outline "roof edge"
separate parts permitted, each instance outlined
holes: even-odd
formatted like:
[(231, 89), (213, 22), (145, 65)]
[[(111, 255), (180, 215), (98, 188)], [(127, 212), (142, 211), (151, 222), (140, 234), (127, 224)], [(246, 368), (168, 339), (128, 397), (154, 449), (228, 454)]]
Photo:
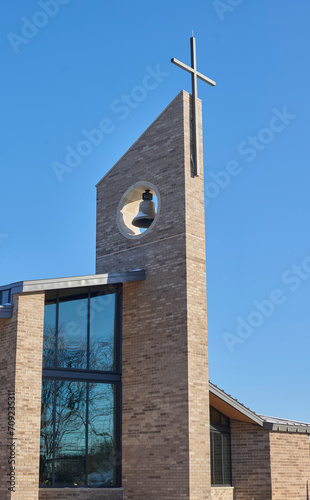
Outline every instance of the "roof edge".
[(264, 421), (263, 427), (270, 431), (290, 433), (299, 434), (305, 434), (310, 435), (310, 424), (302, 422), (297, 421), (287, 420), (280, 418), (270, 417), (261, 415), (261, 417)]
[(305, 434), (310, 435), (310, 423), (305, 423), (291, 420), (287, 420), (280, 418), (270, 417), (263, 415), (259, 415), (255, 413), (215, 385), (209, 382), (209, 388), (210, 392), (254, 422), (259, 425), (265, 430), (269, 431), (290, 433), (299, 434)]
[(116, 273), (109, 273), (90, 275), (61, 278), (44, 279), (28, 281), (23, 281), (6, 285), (0, 287), (0, 291), (10, 289), (11, 291), (11, 295), (24, 292), (34, 292), (64, 288), (73, 288), (113, 284), (135, 281), (145, 280), (146, 274), (145, 270), (140, 269)]
[(264, 422), (262, 418), (240, 403), (215, 385), (209, 382), (209, 388), (210, 392), (221, 399), (226, 403), (231, 406), (238, 411), (251, 420), (255, 423), (263, 427)]

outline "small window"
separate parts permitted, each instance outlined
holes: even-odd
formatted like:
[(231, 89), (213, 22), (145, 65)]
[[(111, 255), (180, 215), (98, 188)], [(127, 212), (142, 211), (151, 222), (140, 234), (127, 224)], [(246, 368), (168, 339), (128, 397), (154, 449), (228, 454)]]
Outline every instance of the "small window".
[(215, 409), (216, 408), (210, 407), (211, 453), (211, 485), (218, 486), (231, 485), (231, 453), (230, 430), (230, 419)]

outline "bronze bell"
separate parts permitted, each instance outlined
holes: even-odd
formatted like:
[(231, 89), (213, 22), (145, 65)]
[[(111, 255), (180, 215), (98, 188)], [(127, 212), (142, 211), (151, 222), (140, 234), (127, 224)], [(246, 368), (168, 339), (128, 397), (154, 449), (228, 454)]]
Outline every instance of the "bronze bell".
[(142, 196), (143, 201), (141, 202), (139, 207), (139, 211), (132, 221), (132, 224), (136, 227), (144, 229), (150, 227), (150, 226), (154, 220), (156, 213), (155, 203), (153, 201), (153, 196), (149, 189), (146, 189)]

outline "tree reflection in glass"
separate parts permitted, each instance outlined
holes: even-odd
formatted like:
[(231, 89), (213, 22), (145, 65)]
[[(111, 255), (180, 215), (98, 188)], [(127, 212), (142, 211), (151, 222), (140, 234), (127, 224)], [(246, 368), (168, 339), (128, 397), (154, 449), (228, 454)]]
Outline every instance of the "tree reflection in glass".
[(85, 467), (86, 445), (86, 382), (56, 381), (56, 417), (55, 440), (55, 484), (62, 486), (80, 486), (85, 484)]
[(116, 306), (116, 294), (97, 295), (91, 296), (90, 301), (90, 336), (89, 359), (89, 365), (90, 369), (106, 371), (116, 370), (115, 356), (116, 350), (114, 343), (115, 320)]
[[(58, 292), (56, 297), (47, 298), (45, 309), (43, 360), (42, 409), (41, 437), (40, 486), (61, 487), (106, 487), (120, 485), (120, 469), (119, 464), (120, 448), (118, 412), (120, 411), (118, 400), (121, 382), (120, 373), (121, 366), (118, 361), (120, 357), (119, 291), (111, 293), (109, 288), (95, 292), (88, 291), (78, 295), (69, 295)], [(117, 383), (110, 384), (112, 372)]]
[(54, 397), (54, 380), (43, 380), (42, 387), (41, 421), (40, 451), (40, 484), (46, 486), (51, 485), (53, 477), (53, 423), (54, 419), (53, 415)]
[(58, 339), (57, 366), (63, 368), (86, 369), (87, 342), (87, 321), (88, 299), (87, 297), (74, 300), (59, 302)]
[[(116, 450), (115, 436), (116, 426), (116, 406), (117, 386), (113, 384), (64, 381), (43, 380), (42, 391), (42, 411), (40, 463), (40, 484), (44, 486), (85, 486), (86, 482), (85, 474), (87, 449), (86, 444), (86, 432), (88, 432), (88, 486), (112, 486), (116, 484), (115, 454)], [(87, 384), (89, 385), (88, 402), (88, 413), (86, 412), (87, 392)], [(53, 458), (55, 463), (54, 482), (53, 479)], [(56, 400), (54, 396), (54, 388), (56, 388)], [(54, 430), (54, 414), (55, 416), (55, 431)], [(53, 440), (54, 431), (56, 440)]]
[(114, 450), (115, 432), (115, 386), (108, 384), (89, 383), (89, 413), (88, 417), (89, 421), (88, 428), (88, 485), (93, 486), (107, 486), (115, 484)]
[(45, 304), (44, 317), (44, 328), (43, 351), (43, 366), (48, 367), (54, 367), (55, 363), (56, 336), (56, 303)]

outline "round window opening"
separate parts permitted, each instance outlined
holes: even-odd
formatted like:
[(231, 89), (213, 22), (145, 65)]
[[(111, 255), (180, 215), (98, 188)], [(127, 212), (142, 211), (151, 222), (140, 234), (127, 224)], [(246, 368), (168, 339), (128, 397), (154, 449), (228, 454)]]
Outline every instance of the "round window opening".
[(153, 228), (158, 217), (160, 209), (160, 196), (156, 187), (152, 184), (146, 181), (142, 181), (136, 183), (127, 190), (122, 197), (118, 206), (117, 215), (117, 223), (121, 233), (128, 238), (139, 238), (143, 236)]

